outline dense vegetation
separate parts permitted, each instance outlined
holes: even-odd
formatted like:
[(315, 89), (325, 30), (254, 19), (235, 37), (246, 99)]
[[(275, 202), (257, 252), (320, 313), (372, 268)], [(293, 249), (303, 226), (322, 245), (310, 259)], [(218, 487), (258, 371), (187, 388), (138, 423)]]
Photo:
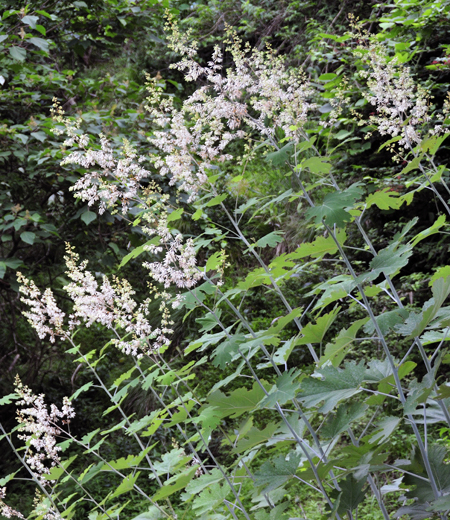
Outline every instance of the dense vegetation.
[(125, 0), (45, 1), (0, 0), (0, 142), (0, 406), (1, 449), (0, 516), (50, 519), (195, 519), (222, 520), (447, 518), (450, 511), (450, 356), (445, 348), (450, 326), (449, 201), (448, 129), (450, 121), (450, 1), (395, 0), (391, 2), (282, 0), (242, 1)]

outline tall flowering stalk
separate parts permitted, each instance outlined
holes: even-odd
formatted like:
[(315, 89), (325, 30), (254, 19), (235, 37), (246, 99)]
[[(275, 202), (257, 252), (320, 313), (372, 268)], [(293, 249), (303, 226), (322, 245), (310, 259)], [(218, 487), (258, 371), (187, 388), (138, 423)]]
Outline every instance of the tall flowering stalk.
[[(448, 328), (448, 316), (443, 304), (450, 291), (450, 278), (445, 268), (432, 281), (433, 297), (419, 314), (405, 309), (393, 280), (410, 257), (416, 244), (444, 225), (442, 219), (408, 241), (413, 221), (383, 250), (377, 252), (361, 223), (361, 213), (372, 204), (382, 209), (396, 207), (389, 196), (370, 194), (364, 201), (362, 185), (340, 187), (332, 173), (331, 157), (321, 157), (317, 148), (324, 133), (331, 135), (341, 113), (337, 109), (311, 139), (307, 124), (316, 109), (313, 90), (301, 72), (286, 69), (284, 61), (270, 50), (261, 51), (242, 46), (232, 29), (227, 32), (226, 48), (234, 64), (224, 71), (222, 51), (217, 47), (207, 67), (197, 63), (196, 48), (169, 18), (171, 48), (184, 56), (174, 67), (201, 86), (180, 105), (167, 95), (157, 80), (149, 80), (148, 113), (156, 128), (150, 140), (158, 152), (144, 159), (126, 142), (118, 153), (102, 135), (100, 150), (92, 150), (80, 127), (57, 111), (56, 120), (66, 125), (69, 146), (79, 146), (64, 163), (82, 166), (89, 170), (74, 186), (75, 195), (91, 205), (99, 203), (99, 212), (140, 208), (142, 229), (152, 240), (142, 248), (153, 256), (144, 263), (153, 282), (149, 286), (156, 299), (160, 297), (161, 326), (150, 327), (149, 299), (139, 304), (128, 281), (95, 276), (68, 245), (66, 260), (70, 282), (65, 288), (74, 305), (67, 326), (51, 292), (42, 293), (22, 275), (24, 302), (31, 307), (27, 316), (42, 338), (62, 336), (72, 342), (71, 353), (79, 354), (123, 420), (101, 436), (120, 429), (135, 440), (140, 454), (118, 461), (105, 461), (95, 430), (78, 444), (101, 461), (89, 470), (89, 478), (102, 471), (129, 469), (116, 493), (134, 490), (167, 518), (176, 516), (173, 504), (161, 505), (168, 496), (182, 489), (198, 518), (213, 511), (214, 518), (279, 519), (294, 505), (284, 499), (287, 485), (304, 485), (320, 494), (331, 518), (351, 520), (369, 488), (384, 520), (391, 518), (377, 476), (392, 470), (399, 473), (414, 503), (398, 510), (423, 519), (430, 512), (443, 520), (448, 514), (448, 470), (443, 452), (429, 441), (427, 415), (437, 401), (441, 419), (450, 425), (450, 416), (444, 400), (449, 388), (437, 387), (438, 349), (430, 359), (422, 346), (429, 329)], [(254, 153), (256, 143), (285, 151), (279, 154), (297, 180), (300, 192), (287, 191), (276, 200), (301, 200), (309, 205), (305, 218), (315, 222), (317, 239), (266, 262), (258, 250), (279, 241), (276, 232), (253, 242), (240, 227), (240, 216), (245, 209), (226, 207), (211, 173), (234, 158), (229, 144), (243, 139), (247, 152)], [(442, 132), (438, 127), (426, 133), (432, 122), (426, 93), (370, 39), (357, 52), (367, 68), (361, 72), (369, 87), (364, 97), (377, 109), (369, 120), (382, 134), (396, 139), (402, 149), (416, 153), (427, 136)], [(226, 255), (223, 250), (210, 256), (205, 267), (197, 265), (196, 241), (174, 229), (170, 198), (151, 177), (157, 173), (202, 212), (219, 205), (232, 226), (227, 235), (239, 241), (259, 266), (233, 288), (222, 289)], [(204, 313), (202, 334), (189, 345), (187, 352), (211, 348), (214, 365), (223, 368), (234, 363), (235, 372), (217, 382), (208, 396), (199, 396), (189, 381), (197, 376), (192, 367), (203, 365), (205, 357), (174, 370), (164, 354), (173, 325), (168, 308), (182, 306), (185, 293)], [(48, 470), (46, 462), (60, 463), (57, 447), (46, 436), (56, 435), (56, 419), (71, 418), (71, 407), (44, 409), (42, 398), (19, 386), (20, 404), (29, 406), (18, 414), (25, 426), (25, 441), (34, 448), (28, 463), (39, 476)], [(71, 332), (79, 326), (104, 326), (122, 352), (150, 360), (148, 369), (139, 361), (108, 388), (96, 371), (96, 365), (72, 341)], [(312, 288), (316, 299), (310, 303), (285, 296), (282, 283), (314, 266), (331, 254), (343, 273)], [(261, 286), (276, 295), (286, 311), (265, 329), (249, 320), (241, 308), (248, 291)], [(413, 432), (419, 457), (393, 462), (382, 454), (402, 420)], [(152, 393), (156, 409), (136, 421), (120, 406), (128, 389), (138, 385)], [(152, 457), (153, 437), (161, 426), (176, 428), (187, 449), (173, 441), (161, 461)], [(370, 339), (383, 347), (384, 359), (345, 360), (353, 343)], [(368, 259), (355, 265), (347, 244), (346, 225), (360, 232)], [(236, 459), (229, 468), (219, 462), (209, 444), (217, 431)], [(365, 316), (334, 337), (331, 324), (356, 306)], [(403, 359), (395, 358), (388, 334), (397, 334), (413, 342)], [(420, 382), (407, 380), (416, 365), (407, 358), (417, 346), (427, 374)], [(292, 361), (291, 353), (303, 348), (313, 363), (304, 373)], [(384, 291), (396, 307), (384, 319), (374, 299)], [(267, 508), (255, 515), (246, 503), (244, 479), (252, 483), (255, 508)], [(150, 497), (138, 480), (145, 471), (160, 488)], [(252, 421), (264, 410), (278, 420), (259, 429)], [(250, 413), (247, 421), (227, 433), (226, 420)], [(222, 389), (232, 381), (250, 380), (254, 386), (236, 388), (227, 395)], [(379, 406), (390, 401), (395, 414), (378, 419)], [(314, 180), (309, 187), (303, 181), (302, 170), (308, 169)], [(335, 449), (344, 433), (348, 448), (336, 454)], [(103, 516), (120, 514), (116, 503)], [(296, 333), (286, 340), (291, 321)], [(305, 150), (315, 151), (315, 157), (301, 155)], [(111, 495), (99, 504), (90, 498), (100, 510)], [(305, 322), (312, 311), (316, 321)], [(339, 105), (341, 92), (331, 104)], [(415, 418), (422, 413), (423, 425)]]
[(46, 485), (50, 483), (45, 477), (55, 465), (61, 464), (59, 453), (61, 449), (57, 444), (57, 439), (63, 432), (58, 423), (68, 424), (75, 416), (74, 408), (66, 396), (63, 400), (63, 405), (61, 410), (52, 403), (49, 410), (45, 404), (43, 394), (37, 396), (32, 393), (31, 389), (23, 385), (18, 375), (15, 381), (15, 390), (20, 399), (17, 403), (21, 407), (16, 414), (20, 426), (19, 431), (24, 433), (19, 434), (20, 439), (24, 440), (27, 446), (27, 454), (25, 460), (31, 469), (38, 477), (41, 484)]

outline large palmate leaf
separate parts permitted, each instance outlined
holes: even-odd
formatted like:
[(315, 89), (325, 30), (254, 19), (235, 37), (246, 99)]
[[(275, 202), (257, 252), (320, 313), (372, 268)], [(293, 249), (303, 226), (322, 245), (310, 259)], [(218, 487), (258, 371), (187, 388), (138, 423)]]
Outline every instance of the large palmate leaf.
[(412, 461), (399, 461), (395, 464), (408, 471), (403, 478), (403, 482), (407, 488), (406, 497), (416, 501), (411, 505), (405, 506), (399, 509), (396, 514), (396, 518), (400, 518), (402, 515), (409, 514), (411, 519), (418, 520), (422, 520), (433, 518), (432, 512), (447, 513), (450, 508), (450, 467), (446, 462), (448, 454), (445, 446), (433, 444), (428, 447), (427, 454), (429, 462), (435, 481), (437, 489), (441, 496), (436, 498), (425, 469), (425, 465), (421, 456), (419, 453), (413, 455)]
[(263, 493), (266, 493), (280, 486), (295, 474), (300, 462), (301, 458), (300, 454), (291, 453), (288, 460), (282, 455), (271, 461), (266, 461), (255, 475), (256, 480), (255, 482), (257, 486), (264, 486)]
[(316, 377), (310, 377), (302, 381), (301, 388), (302, 390), (298, 397), (307, 407), (313, 407), (324, 401), (320, 411), (326, 413), (332, 410), (339, 402), (352, 396), (361, 391), (360, 386), (364, 379), (366, 369), (362, 360), (360, 363), (350, 362), (345, 364), (345, 367), (341, 370), (332, 366), (325, 367), (316, 371)]
[(388, 416), (382, 419), (376, 426), (375, 431), (370, 437), (369, 442), (372, 444), (380, 444), (386, 442), (391, 435), (395, 430), (399, 424), (402, 418)]
[(400, 245), (397, 243), (393, 243), (384, 249), (378, 252), (377, 256), (374, 257), (370, 264), (371, 272), (366, 275), (362, 275), (360, 278), (365, 281), (374, 280), (382, 273), (386, 276), (395, 274), (403, 267), (407, 264), (412, 253), (412, 245)]
[(321, 316), (317, 319), (315, 324), (311, 323), (306, 324), (301, 330), (302, 336), (299, 341), (300, 344), (315, 343), (321, 343), (325, 335), (329, 328), (333, 323), (337, 316), (340, 310), (339, 305), (330, 312)]
[(263, 430), (259, 430), (259, 429), (253, 426), (245, 433), (245, 437), (239, 440), (234, 451), (237, 453), (241, 453), (260, 444), (265, 443), (272, 438), (274, 433), (278, 427), (278, 423), (269, 423)]
[(341, 404), (334, 415), (330, 415), (327, 419), (321, 431), (324, 438), (333, 438), (337, 436), (348, 429), (353, 421), (363, 416), (368, 407), (363, 403), (353, 403), (349, 404)]
[[(408, 312), (406, 309), (402, 309), (398, 308), (388, 312), (384, 312), (378, 316), (376, 316), (375, 320), (382, 333), (385, 334), (390, 330), (394, 329), (397, 324), (402, 323), (408, 316)], [(364, 326), (363, 331), (370, 335), (375, 332), (375, 325), (373, 321), (368, 321)]]
[(308, 219), (315, 219), (317, 225), (323, 221), (330, 226), (345, 227), (345, 223), (352, 220), (351, 214), (345, 209), (353, 205), (356, 199), (360, 197), (363, 191), (360, 185), (357, 183), (351, 186), (347, 189), (341, 192), (336, 192), (326, 195), (322, 203), (321, 204), (309, 209), (306, 213)]
[(409, 388), (408, 396), (404, 405), (404, 410), (405, 414), (410, 414), (414, 412), (419, 404), (426, 402), (434, 387), (435, 383), (435, 379), (432, 373), (427, 373), (423, 378), (420, 383), (415, 379), (410, 383)]
[(363, 489), (365, 485), (365, 479), (358, 481), (351, 475), (348, 475), (345, 480), (338, 481), (341, 491), (334, 490), (330, 496), (339, 500), (337, 510), (338, 513), (343, 515), (348, 511), (354, 511), (365, 498), (365, 492)]
[(161, 462), (157, 461), (153, 462), (154, 469), (158, 475), (168, 475), (176, 472), (181, 469), (185, 467), (186, 464), (192, 460), (192, 456), (187, 456), (182, 448), (177, 448), (179, 449), (174, 449), (169, 452), (163, 454)]
[(158, 489), (157, 493), (151, 499), (155, 501), (160, 500), (169, 496), (185, 488), (194, 476), (198, 468), (198, 465), (192, 467), (190, 466), (181, 473), (175, 475), (165, 482), (163, 486)]
[(223, 502), (227, 496), (231, 493), (231, 489), (228, 484), (221, 485), (221, 484), (216, 482), (211, 484), (198, 495), (193, 502), (192, 506), (199, 516), (200, 515), (209, 512), (219, 507)]
[[(265, 395), (265, 393), (261, 387), (255, 382), (253, 385), (252, 389), (241, 388), (234, 390), (228, 397), (219, 390), (211, 394), (208, 399), (208, 404), (213, 407), (216, 407), (215, 414), (216, 412), (222, 417), (226, 417), (230, 416), (234, 418), (238, 417), (247, 411), (254, 410)], [(264, 382), (263, 383), (266, 387), (267, 391), (271, 386)]]
[(369, 318), (362, 318), (364, 319), (358, 320), (347, 329), (343, 329), (339, 334), (333, 343), (328, 343), (326, 346), (325, 353), (321, 358), (319, 364), (322, 365), (329, 361), (336, 367), (339, 366), (342, 361), (351, 347), (361, 326), (367, 322)]
[(385, 188), (382, 190), (378, 190), (370, 195), (366, 198), (365, 205), (367, 209), (374, 205), (383, 210), (394, 209), (399, 209), (400, 207), (405, 201), (403, 198), (399, 197), (398, 193), (394, 191), (391, 191), (391, 188)]
[(288, 372), (286, 372), (277, 378), (275, 385), (272, 387), (267, 396), (263, 398), (259, 405), (262, 408), (272, 408), (277, 404), (282, 405), (289, 401), (292, 401), (300, 388), (300, 384), (294, 380), (299, 376), (301, 371), (292, 369)]
[(229, 363), (240, 356), (238, 352), (240, 346), (245, 340), (245, 335), (241, 333), (232, 336), (221, 343), (214, 349), (213, 354), (213, 360), (212, 362), (214, 366), (218, 366), (222, 369), (224, 369), (228, 363)]
[[(444, 302), (450, 293), (450, 276), (444, 278), (439, 278), (433, 283), (432, 290), (433, 297), (424, 304), (422, 312), (418, 313), (411, 312), (403, 324), (400, 324), (395, 327), (396, 331), (403, 335), (408, 337), (408, 339), (419, 336), (430, 323), (438, 314)], [(439, 325), (442, 327), (442, 321)]]

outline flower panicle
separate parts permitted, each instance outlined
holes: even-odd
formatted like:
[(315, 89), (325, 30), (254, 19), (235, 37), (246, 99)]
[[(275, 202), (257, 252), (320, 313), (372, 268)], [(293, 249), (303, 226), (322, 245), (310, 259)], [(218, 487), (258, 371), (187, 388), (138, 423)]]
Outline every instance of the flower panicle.
[(58, 423), (61, 421), (67, 425), (75, 416), (74, 408), (68, 398), (64, 397), (61, 409), (52, 403), (49, 409), (45, 404), (43, 394), (35, 395), (30, 388), (22, 384), (20, 378), (16, 375), (15, 384), (15, 390), (21, 399), (16, 403), (21, 407), (17, 412), (17, 417), (20, 427), (20, 433), (19, 438), (25, 441), (28, 447), (25, 461), (43, 486), (52, 482), (44, 477), (50, 473), (51, 467), (60, 464), (59, 452), (61, 449), (57, 444), (56, 438), (63, 433)]

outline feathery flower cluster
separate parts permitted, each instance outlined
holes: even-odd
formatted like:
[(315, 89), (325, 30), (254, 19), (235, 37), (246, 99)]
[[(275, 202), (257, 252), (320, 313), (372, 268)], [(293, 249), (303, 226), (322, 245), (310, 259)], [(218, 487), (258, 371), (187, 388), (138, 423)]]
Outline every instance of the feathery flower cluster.
[(122, 204), (122, 212), (127, 213), (130, 202), (136, 199), (142, 180), (150, 176), (150, 172), (142, 167), (140, 163), (146, 158), (142, 157), (137, 158), (137, 154), (125, 139), (123, 146), (121, 158), (117, 159), (106, 137), (100, 136), (101, 150), (84, 149), (87, 142), (82, 136), (73, 139), (84, 150), (71, 153), (61, 164), (75, 164), (87, 169), (93, 167), (99, 167), (100, 171), (89, 171), (69, 189), (76, 192), (75, 197), (80, 198), (90, 206), (99, 201), (99, 213), (102, 214), (108, 208), (114, 208), (118, 202)]
[(111, 283), (105, 275), (100, 285), (93, 274), (86, 269), (87, 261), (79, 262), (79, 257), (68, 244), (66, 258), (67, 276), (73, 281), (64, 287), (74, 303), (73, 311), (69, 318), (69, 327), (72, 329), (80, 324), (82, 319), (88, 327), (95, 323), (103, 325), (110, 329), (117, 327), (132, 335), (132, 340), (128, 341), (121, 339), (113, 340), (118, 348), (125, 353), (140, 357), (143, 355), (139, 351), (149, 352), (148, 339), (153, 339), (153, 348), (158, 348), (169, 343), (168, 339), (165, 335), (170, 330), (153, 329), (147, 318), (149, 311), (148, 306), (149, 298), (139, 305), (132, 297), (135, 293), (128, 281), (115, 278)]
[(17, 517), (18, 518), (25, 519), (25, 517), (21, 513), (4, 503), (3, 499), (6, 497), (6, 488), (4, 487), (0, 489), (0, 515), (4, 516), (7, 518)]
[(21, 431), (27, 433), (18, 437), (27, 442), (28, 448), (26, 459), (27, 463), (43, 485), (47, 485), (50, 481), (46, 480), (43, 475), (48, 474), (51, 468), (60, 463), (58, 452), (62, 449), (56, 445), (56, 437), (63, 432), (57, 424), (61, 418), (66, 425), (76, 415), (68, 398), (64, 397), (61, 411), (52, 403), (49, 412), (44, 402), (44, 395), (35, 396), (28, 387), (23, 385), (17, 375), (15, 382), (15, 390), (21, 399), (16, 404), (26, 407), (17, 411), (17, 416)]
[[(148, 82), (149, 93), (147, 109), (160, 131), (155, 131), (151, 141), (158, 151), (149, 159), (160, 174), (169, 178), (169, 184), (186, 193), (190, 202), (197, 198), (201, 189), (208, 181), (208, 171), (233, 157), (226, 152), (227, 145), (236, 139), (248, 139), (255, 130), (266, 139), (272, 140), (277, 129), (281, 129), (290, 141), (299, 142), (309, 111), (317, 107), (309, 101), (313, 93), (302, 72), (287, 69), (283, 57), (276, 57), (272, 50), (260, 51), (244, 46), (231, 29), (227, 31), (227, 50), (233, 58), (234, 66), (223, 73), (222, 52), (217, 47), (208, 66), (202, 66), (196, 61), (197, 43), (190, 41), (190, 34), (182, 34), (169, 15), (170, 47), (182, 55), (181, 61), (172, 67), (184, 72), (186, 81), (196, 81), (201, 78), (205, 85), (199, 88), (178, 109), (172, 97), (166, 96), (156, 78)], [(193, 287), (202, 276), (196, 265), (195, 247), (191, 238), (183, 243), (182, 235), (172, 233), (169, 228), (167, 208), (163, 207), (168, 197), (152, 187), (158, 202), (149, 206), (140, 199), (144, 191), (139, 183), (151, 173), (141, 167), (142, 157), (137, 159), (136, 153), (125, 141), (122, 158), (116, 159), (113, 150), (105, 137), (101, 137), (101, 150), (87, 149), (89, 139), (80, 132), (79, 123), (64, 119), (61, 108), (55, 104), (55, 121), (65, 124), (68, 137), (67, 146), (77, 144), (80, 150), (70, 154), (62, 163), (80, 165), (89, 171), (72, 187), (77, 196), (91, 205), (100, 202), (100, 213), (121, 203), (124, 213), (132, 200), (147, 207), (144, 216), (148, 225), (142, 229), (150, 235), (158, 234), (161, 243), (147, 247), (151, 253), (164, 253), (164, 259), (143, 264), (149, 269), (152, 278), (166, 287), (173, 286), (184, 289)], [(119, 342), (118, 346), (128, 352), (135, 354), (142, 341), (150, 336), (156, 339), (156, 345), (167, 344), (165, 322), (160, 330), (152, 330), (146, 319), (145, 304), (136, 311), (130, 287), (116, 282), (112, 284), (105, 278), (100, 288), (94, 277), (85, 270), (85, 265), (70, 261), (69, 273), (73, 281), (67, 289), (75, 304), (75, 311), (71, 318), (71, 327), (79, 324), (80, 317), (89, 325), (96, 321), (109, 327), (118, 326), (135, 336), (131, 343)], [(179, 297), (174, 302), (175, 307), (181, 302)]]
[[(429, 96), (425, 90), (414, 82), (408, 67), (399, 64), (397, 59), (388, 56), (385, 48), (365, 34), (358, 33), (358, 38), (366, 43), (358, 46), (356, 54), (360, 57), (367, 68), (359, 72), (359, 76), (366, 79), (370, 92), (363, 92), (364, 96), (369, 103), (376, 107), (377, 114), (372, 114), (369, 118), (369, 122), (377, 127), (379, 133), (393, 138), (399, 136), (398, 145), (410, 148), (422, 141), (422, 128), (430, 121), (429, 108)], [(438, 126), (431, 133), (439, 133), (442, 127)], [(366, 124), (363, 120), (359, 124)]]
[(286, 69), (283, 57), (277, 57), (270, 51), (258, 51), (247, 46), (243, 48), (240, 41), (232, 31), (228, 31), (228, 50), (233, 57), (234, 69), (228, 69), (225, 77), (222, 73), (222, 51), (216, 47), (211, 60), (205, 68), (195, 61), (196, 45), (188, 43), (189, 35), (182, 35), (175, 24), (170, 20), (171, 33), (169, 40), (172, 49), (183, 54), (184, 58), (172, 67), (184, 72), (186, 81), (194, 81), (204, 77), (206, 85), (196, 90), (184, 103), (180, 110), (176, 108), (172, 98), (164, 98), (162, 90), (155, 80), (149, 82), (148, 111), (163, 130), (155, 133), (151, 141), (164, 155), (157, 154), (152, 159), (154, 165), (162, 175), (170, 175), (170, 184), (179, 184), (179, 189), (189, 193), (191, 201), (195, 199), (202, 185), (206, 183), (208, 170), (232, 157), (223, 151), (231, 141), (248, 137), (248, 132), (241, 128), (253, 129), (270, 138), (277, 129), (282, 129), (287, 139), (298, 142), (309, 111), (317, 106), (309, 101), (313, 93), (301, 72)]
[(65, 334), (63, 330), (63, 321), (65, 314), (58, 308), (51, 289), (46, 289), (42, 295), (34, 282), (28, 279), (19, 272), (17, 274), (18, 281), (21, 283), (20, 290), (25, 296), (20, 299), (30, 307), (30, 311), (22, 313), (27, 317), (29, 322), (37, 332), (39, 338), (43, 339), (48, 335), (51, 342), (55, 342), (55, 335), (60, 335), (64, 339)]
[(182, 243), (183, 235), (179, 234), (172, 239), (168, 245), (168, 249), (162, 262), (145, 262), (142, 266), (148, 268), (153, 279), (163, 284), (165, 288), (175, 285), (180, 288), (192, 288), (203, 275), (196, 267), (196, 260), (194, 244), (192, 239), (188, 239), (185, 244)]
[(122, 213), (127, 212), (130, 202), (136, 198), (140, 187), (140, 181), (150, 176), (150, 172), (142, 167), (141, 163), (146, 159), (142, 156), (138, 157), (136, 152), (127, 140), (124, 140), (120, 158), (116, 158), (114, 152), (105, 136), (100, 135), (100, 150), (88, 149), (89, 137), (80, 131), (81, 119), (74, 122), (64, 117), (62, 109), (55, 97), (52, 111), (54, 120), (64, 125), (64, 130), (56, 128), (52, 131), (57, 134), (67, 133), (68, 138), (62, 145), (67, 146), (78, 146), (80, 150), (71, 153), (62, 161), (60, 165), (74, 164), (89, 170), (93, 167), (98, 167), (100, 171), (89, 171), (69, 189), (76, 192), (74, 196), (81, 199), (92, 206), (95, 202), (99, 202), (99, 213), (102, 214), (108, 208), (114, 208), (118, 202), (122, 204)]

